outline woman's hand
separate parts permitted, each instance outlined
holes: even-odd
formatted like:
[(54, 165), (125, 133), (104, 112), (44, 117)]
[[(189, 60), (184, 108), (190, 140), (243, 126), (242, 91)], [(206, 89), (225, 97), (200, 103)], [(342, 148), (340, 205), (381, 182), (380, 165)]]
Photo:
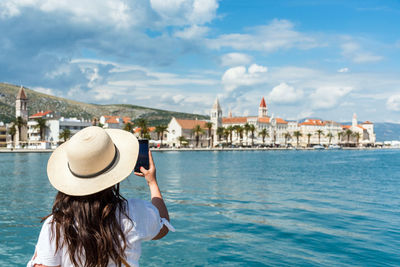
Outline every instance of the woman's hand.
[(150, 149), (149, 151), (149, 169), (147, 170), (143, 167), (141, 165), (140, 170), (142, 172), (134, 172), (135, 175), (144, 177), (149, 185), (153, 184), (157, 184), (156, 175), (156, 170), (154, 162), (152, 156)]

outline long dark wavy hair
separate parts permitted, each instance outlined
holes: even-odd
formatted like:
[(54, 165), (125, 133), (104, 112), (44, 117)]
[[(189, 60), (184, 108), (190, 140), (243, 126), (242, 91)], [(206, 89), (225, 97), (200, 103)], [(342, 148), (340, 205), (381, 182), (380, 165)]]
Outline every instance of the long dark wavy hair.
[[(97, 266), (106, 267), (111, 259), (117, 266), (121, 266), (121, 257), (125, 258), (125, 251), (127, 244), (126, 240), (120, 224), (121, 215), (128, 217), (126, 211), (127, 203), (126, 199), (119, 194), (119, 183), (100, 192), (86, 196), (72, 196), (59, 192), (56, 196), (51, 214), (43, 218), (43, 222), (48, 217), (52, 215), (52, 238), (56, 237), (56, 251), (63, 246), (67, 246), (70, 259), (74, 266), (78, 266), (93, 267)], [(84, 263), (82, 258), (85, 259)]]

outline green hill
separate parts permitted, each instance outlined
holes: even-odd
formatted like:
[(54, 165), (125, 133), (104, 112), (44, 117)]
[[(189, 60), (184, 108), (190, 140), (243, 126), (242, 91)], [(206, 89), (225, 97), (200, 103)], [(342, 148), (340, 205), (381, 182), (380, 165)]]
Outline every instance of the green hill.
[[(210, 117), (204, 115), (176, 112), (144, 107), (135, 105), (120, 104), (102, 105), (84, 103), (40, 93), (23, 87), (29, 100), (28, 105), (28, 109), (29, 115), (35, 114), (37, 111), (44, 110), (49, 110), (56, 111), (59, 116), (68, 117), (74, 117), (87, 119), (98, 118), (103, 115), (111, 115), (126, 116), (130, 117), (134, 120), (141, 118), (148, 120), (149, 125), (153, 125), (168, 124), (168, 123), (172, 117), (191, 119), (207, 119)], [(0, 121), (9, 122), (15, 118), (15, 102), (19, 87), (14, 85), (4, 83), (0, 83)]]

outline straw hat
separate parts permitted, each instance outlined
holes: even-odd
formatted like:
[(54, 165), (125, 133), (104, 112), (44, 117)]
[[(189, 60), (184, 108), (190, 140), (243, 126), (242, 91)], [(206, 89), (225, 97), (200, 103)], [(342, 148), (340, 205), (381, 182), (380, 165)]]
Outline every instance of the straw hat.
[(52, 154), (48, 162), (47, 168), (47, 172), (50, 183), (58, 190), (68, 195), (79, 196), (89, 195), (100, 191), (119, 183), (132, 173), (138, 157), (139, 145), (135, 136), (127, 131), (115, 129), (104, 129), (95, 126), (91, 126), (83, 129), (77, 133), (68, 141), (58, 147)]

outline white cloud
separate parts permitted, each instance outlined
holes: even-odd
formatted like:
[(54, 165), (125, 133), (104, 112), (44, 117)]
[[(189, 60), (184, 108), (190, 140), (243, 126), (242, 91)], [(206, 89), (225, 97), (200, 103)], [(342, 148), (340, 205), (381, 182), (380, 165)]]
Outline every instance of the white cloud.
[(246, 65), (250, 63), (252, 59), (252, 57), (246, 54), (240, 53), (229, 53), (221, 56), (220, 61), (222, 66), (231, 66)]
[(359, 63), (374, 62), (380, 61), (384, 58), (381, 56), (375, 55), (371, 53), (366, 52), (355, 54), (353, 60), (355, 63)]
[(183, 101), (185, 98), (183, 95), (179, 94), (177, 95), (175, 95), (172, 97), (175, 103), (177, 104)]
[(0, 6), (2, 10), (2, 17), (11, 17), (20, 15), (23, 8), (29, 8), (39, 10), (46, 13), (59, 12), (65, 12), (72, 21), (90, 23), (112, 24), (119, 27), (121, 26), (125, 27), (134, 24), (137, 17), (141, 17), (139, 7), (133, 12), (126, 2), (121, 0), (115, 0), (111, 1), (105, 0), (92, 1), (88, 0), (3, 0)]
[(203, 37), (208, 33), (209, 29), (210, 28), (203, 26), (193, 25), (189, 27), (188, 27), (183, 30), (175, 32), (174, 36), (178, 37), (182, 39), (198, 39)]
[(248, 73), (251, 74), (263, 73), (267, 72), (267, 67), (261, 66), (256, 64), (252, 64), (248, 69)]
[(338, 69), (337, 72), (341, 73), (345, 73), (349, 72), (349, 68), (345, 67), (345, 68)]
[(256, 64), (252, 64), (248, 69), (248, 70), (243, 66), (234, 67), (229, 69), (223, 74), (222, 79), (222, 83), (226, 91), (232, 91), (241, 86), (250, 86), (266, 82), (266, 76), (267, 68)]
[(315, 92), (313, 92), (310, 96), (312, 102), (311, 104), (314, 109), (329, 109), (334, 107), (338, 104), (339, 100), (348, 94), (353, 90), (353, 88), (348, 86), (324, 86), (317, 88)]
[(159, 14), (163, 21), (168, 23), (168, 25), (188, 25), (195, 24), (199, 25), (207, 23), (214, 19), (216, 15), (216, 11), (218, 7), (218, 2), (215, 0), (150, 0), (151, 7)]
[(374, 62), (382, 60), (383, 58), (382, 56), (376, 55), (368, 51), (365, 51), (359, 44), (351, 40), (346, 42), (341, 45), (342, 53), (342, 55), (351, 60), (355, 63), (361, 63)]
[(258, 26), (251, 29), (250, 33), (239, 33), (225, 34), (221, 35), (215, 39), (209, 39), (206, 44), (213, 49), (219, 49), (224, 47), (228, 47), (240, 50), (264, 51), (271, 52), (280, 49), (286, 49), (295, 47), (302, 49), (308, 49), (324, 45), (319, 43), (314, 37), (294, 30), (294, 26), (290, 21), (274, 19), (271, 23), (263, 26)]
[(282, 83), (277, 86), (274, 87), (270, 93), (269, 92), (268, 98), (271, 102), (276, 103), (287, 104), (294, 103), (300, 100), (303, 96), (303, 91), (299, 89), (295, 91), (294, 87), (290, 86), (285, 83)]
[(387, 100), (387, 109), (395, 111), (400, 111), (400, 95), (391, 95)]

